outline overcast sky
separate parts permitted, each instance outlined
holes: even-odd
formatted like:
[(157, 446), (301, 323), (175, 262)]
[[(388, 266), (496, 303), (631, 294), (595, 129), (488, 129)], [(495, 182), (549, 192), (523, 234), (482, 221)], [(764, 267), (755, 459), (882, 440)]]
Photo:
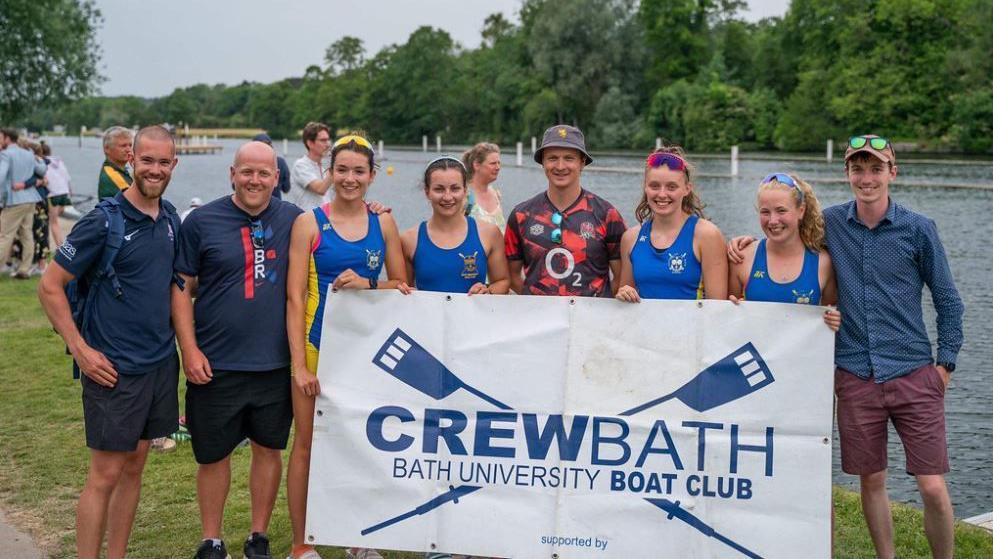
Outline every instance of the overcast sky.
[[(370, 56), (388, 44), (403, 44), (411, 32), (424, 24), (445, 30), (465, 48), (478, 47), (483, 22), (488, 15), (498, 11), (514, 22), (521, 0), (369, 0), (361, 2), (334, 0), (295, 0), (288, 2), (253, 0), (95, 0), (105, 19), (97, 37), (102, 51), (101, 72), (107, 79), (102, 85), (103, 94), (154, 97), (168, 94), (175, 88), (201, 83), (237, 84), (245, 80), (267, 83), (291, 76), (301, 76), (308, 65), (321, 64), (325, 48), (346, 34), (361, 38)], [(749, 20), (784, 14), (789, 0), (750, 0)]]

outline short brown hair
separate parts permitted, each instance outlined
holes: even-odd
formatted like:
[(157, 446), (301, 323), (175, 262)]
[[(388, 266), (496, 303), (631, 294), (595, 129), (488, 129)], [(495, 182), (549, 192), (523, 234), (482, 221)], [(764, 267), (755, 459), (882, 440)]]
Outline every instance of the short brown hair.
[(302, 138), (305, 149), (309, 149), (308, 142), (314, 142), (321, 131), (327, 132), (330, 139), (330, 130), (328, 126), (322, 123), (313, 121), (307, 123), (303, 129), (302, 134)]
[(159, 125), (151, 125), (142, 128), (135, 133), (133, 137), (133, 151), (137, 154), (141, 140), (146, 139), (158, 141), (169, 141), (172, 145), (173, 152), (175, 155), (175, 141), (171, 132), (163, 126)]

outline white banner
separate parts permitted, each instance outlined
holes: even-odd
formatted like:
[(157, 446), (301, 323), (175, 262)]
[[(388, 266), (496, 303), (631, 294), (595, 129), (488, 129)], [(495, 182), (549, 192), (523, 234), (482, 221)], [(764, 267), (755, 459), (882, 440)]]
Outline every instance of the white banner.
[(453, 295), (419, 292), (407, 297), (395, 292), (344, 292), (331, 295), (325, 311), (319, 370), (322, 391), (316, 406), (306, 533), (309, 543), (520, 558), (828, 558), (830, 553), (831, 448), (833, 339), (818, 307), (750, 302), (737, 307), (726, 301), (646, 301), (632, 305), (608, 299)]

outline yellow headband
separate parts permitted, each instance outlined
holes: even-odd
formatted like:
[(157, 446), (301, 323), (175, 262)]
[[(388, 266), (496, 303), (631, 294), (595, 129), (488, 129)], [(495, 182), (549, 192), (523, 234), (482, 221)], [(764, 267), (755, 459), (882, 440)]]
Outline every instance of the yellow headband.
[(372, 147), (368, 140), (358, 135), (353, 134), (344, 136), (335, 141), (332, 147), (335, 148), (353, 141), (358, 145), (372, 150)]

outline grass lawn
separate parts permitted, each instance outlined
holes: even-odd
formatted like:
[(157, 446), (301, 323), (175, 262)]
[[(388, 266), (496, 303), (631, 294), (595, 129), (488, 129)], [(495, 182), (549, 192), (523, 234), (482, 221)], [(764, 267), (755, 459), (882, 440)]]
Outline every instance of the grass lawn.
[[(51, 330), (35, 296), (37, 281), (14, 281), (2, 276), (0, 280), (0, 378), (4, 384), (0, 394), (0, 500), (9, 520), (31, 534), (52, 557), (69, 558), (74, 554), (74, 514), (76, 499), (87, 472), (88, 452), (84, 443), (79, 384), (71, 378), (71, 364), (59, 337)], [(144, 477), (143, 493), (132, 535), (129, 556), (163, 558), (192, 556), (199, 541), (199, 517), (195, 493), (195, 463), (188, 443), (180, 443), (178, 451), (167, 455), (150, 454)], [(857, 495), (836, 489), (836, 556), (840, 558), (873, 558), (872, 547), (863, 522)], [(249, 528), (247, 477), (249, 450), (239, 448), (234, 459), (233, 481), (225, 516), (225, 534), (232, 557), (241, 557), (241, 543)], [(897, 555), (904, 559), (930, 556), (922, 529), (922, 514), (916, 509), (897, 505), (894, 516), (897, 536)], [(993, 536), (977, 528), (960, 524), (956, 528), (956, 558), (993, 558)], [(275, 557), (284, 557), (289, 549), (289, 529), (284, 487), (280, 493), (270, 530)], [(420, 557), (419, 553), (385, 553), (387, 559)], [(324, 558), (344, 557), (343, 550), (321, 549)]]

